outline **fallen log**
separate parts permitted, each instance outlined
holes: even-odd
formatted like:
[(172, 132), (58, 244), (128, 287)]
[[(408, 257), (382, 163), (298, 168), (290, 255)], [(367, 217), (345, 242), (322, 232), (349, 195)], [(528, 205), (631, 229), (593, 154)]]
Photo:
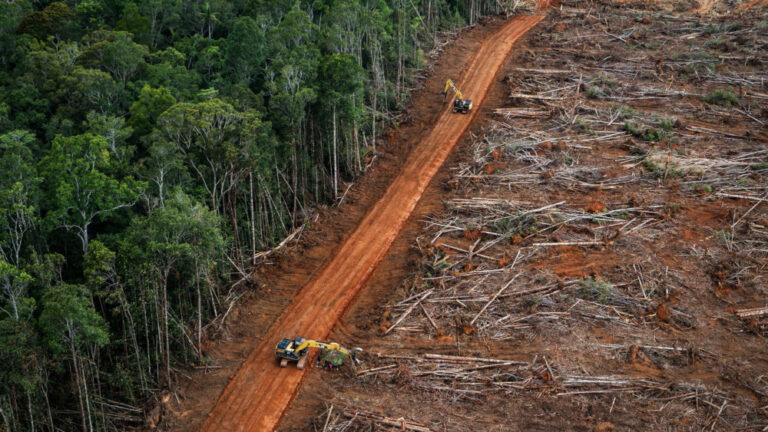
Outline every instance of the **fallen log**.
[(519, 362), (510, 360), (496, 359), (485, 358), (477, 357), (468, 357), (447, 355), (433, 354), (425, 354), (424, 358), (428, 360), (432, 360), (448, 362), (482, 362), (486, 363), (509, 364), (517, 364), (521, 365), (528, 364), (525, 362)]
[[(516, 280), (520, 273), (518, 274), (508, 281), (483, 307), (471, 321), (469, 325), (473, 325), (476, 321), (485, 311), (503, 292), (505, 290)], [(517, 257), (519, 257), (520, 253), (519, 250), (516, 258), (515, 263), (517, 261)]]
[(391, 365), (383, 366), (356, 372), (356, 376), (364, 376), (373, 373), (387, 370), (392, 369), (397, 367), (397, 364), (393, 364)]
[(549, 116), (550, 112), (547, 110), (527, 109), (510, 108), (499, 108), (494, 110), (494, 114), (501, 115), (518, 118), (536, 118)]
[(400, 428), (402, 430), (421, 432), (432, 432), (432, 430), (422, 424), (401, 418), (397, 419), (391, 418), (370, 412), (354, 409), (344, 409), (343, 412), (344, 416), (351, 419), (358, 418), (362, 418), (380, 423), (384, 425)]
[(603, 243), (599, 241), (582, 241), (580, 242), (567, 242), (545, 243), (535, 243), (531, 246), (536, 247), (547, 247), (568, 246), (584, 246), (599, 245)]
[(391, 325), (384, 333), (384, 336), (388, 334), (410, 314), (415, 308), (417, 306), (426, 298), (432, 293), (432, 289), (428, 290), (416, 301), (398, 318), (396, 322)]
[(750, 308), (738, 309), (733, 312), (740, 318), (756, 317), (760, 317), (768, 314), (768, 307), (758, 307), (754, 308)]
[(508, 96), (511, 98), (527, 99), (536, 100), (553, 101), (557, 101), (566, 100), (566, 97), (558, 97), (544, 96), (525, 94), (516, 93), (512, 93)]
[(768, 201), (768, 199), (765, 199), (760, 197), (743, 195), (731, 194), (730, 194), (718, 192), (715, 195), (717, 196), (729, 198), (739, 199), (743, 199), (762, 202), (763, 201)]

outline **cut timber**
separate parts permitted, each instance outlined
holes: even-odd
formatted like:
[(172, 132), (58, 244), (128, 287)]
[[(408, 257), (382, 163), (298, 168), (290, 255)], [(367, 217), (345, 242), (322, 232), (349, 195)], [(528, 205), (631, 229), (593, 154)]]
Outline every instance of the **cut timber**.
[(594, 241), (583, 241), (581, 242), (567, 242), (545, 243), (535, 243), (531, 246), (538, 247), (548, 247), (569, 246), (586, 246), (597, 245), (602, 244), (602, 242)]
[[(505, 290), (515, 281), (520, 274), (519, 273), (511, 279), (496, 293), (494, 295), (483, 307), (471, 321), (470, 324), (474, 325), (475, 322), (485, 311), (503, 292)], [(518, 253), (513, 264), (517, 262), (517, 258), (519, 257), (520, 253), (518, 250)]]
[(379, 367), (374, 368), (362, 371), (358, 371), (356, 374), (358, 376), (363, 376), (377, 372), (396, 368), (398, 364), (394, 364), (390, 365)]
[(557, 97), (545, 96), (526, 94), (517, 93), (513, 93), (509, 95), (510, 98), (527, 99), (535, 100), (554, 101), (559, 101), (567, 99), (566, 97)]
[(752, 308), (738, 309), (733, 312), (740, 318), (756, 317), (760, 317), (768, 314), (768, 307), (761, 307), (763, 308), (757, 307), (759, 308)]
[(733, 134), (729, 133), (708, 128), (693, 126), (689, 126), (685, 129), (692, 132), (709, 133), (707, 134), (719, 135), (728, 137), (732, 138), (749, 140), (750, 138), (749, 136), (745, 136)]
[(764, 201), (768, 201), (768, 200), (765, 199), (760, 197), (743, 195), (731, 194), (730, 194), (718, 192), (714, 195), (722, 197), (738, 199), (742, 199), (756, 201), (760, 202)]
[(404, 431), (428, 432), (432, 432), (431, 429), (421, 424), (401, 418), (397, 419), (387, 417), (373, 413), (360, 410), (346, 409), (343, 411), (346, 418), (364, 418), (387, 426), (391, 426)]
[(538, 109), (520, 108), (499, 108), (494, 110), (494, 114), (508, 116), (506, 117), (521, 118), (536, 118), (549, 116), (551, 113), (547, 110)]
[(518, 362), (510, 360), (496, 359), (485, 358), (477, 357), (468, 357), (447, 355), (431, 354), (425, 354), (424, 357), (425, 359), (432, 360), (450, 362), (460, 362), (458, 363), (471, 362), (496, 363), (503, 364), (528, 364), (523, 362)]
[(524, 68), (516, 68), (513, 70), (524, 73), (529, 73), (539, 75), (543, 75), (552, 74), (550, 75), (559, 74), (573, 74), (574, 72), (573, 70), (555, 69), (546, 69)]
[(478, 107), (465, 116), (457, 116), (452, 113), (450, 105), (446, 106), (431, 130), (410, 154), (399, 175), (394, 179), (378, 202), (372, 205), (356, 229), (348, 235), (322, 269), (318, 270), (311, 281), (304, 286), (263, 337), (259, 346), (252, 351), (224, 390), (201, 428), (202, 432), (241, 431), (275, 431), (283, 414), (297, 393), (310, 368), (300, 371), (293, 368), (279, 368), (274, 359), (274, 345), (286, 335), (300, 335), (310, 339), (325, 340), (350, 303), (372, 275), (407, 221), (428, 186), (482, 107), (491, 86), (516, 41), (544, 18), (544, 15), (517, 15), (483, 43), (465, 69), (463, 89)]
[(417, 300), (398, 318), (396, 322), (391, 325), (384, 333), (385, 335), (389, 333), (409, 315), (414, 309), (418, 305), (431, 294), (432, 290), (428, 290)]

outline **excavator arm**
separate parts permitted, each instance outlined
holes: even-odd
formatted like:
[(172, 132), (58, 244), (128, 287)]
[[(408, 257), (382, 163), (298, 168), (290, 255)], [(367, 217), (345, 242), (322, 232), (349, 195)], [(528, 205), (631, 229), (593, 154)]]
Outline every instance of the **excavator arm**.
[(302, 353), (309, 348), (319, 348), (334, 351), (339, 351), (346, 355), (352, 355), (352, 353), (341, 345), (337, 343), (331, 343), (306, 339), (296, 348), (296, 352)]
[(461, 92), (456, 86), (451, 79), (447, 79), (444, 90), (442, 92), (444, 95), (447, 94), (448, 90), (453, 90), (459, 100), (463, 100), (463, 96)]
[(297, 337), (293, 339), (284, 338), (276, 345), (275, 353), (280, 362), (281, 367), (287, 366), (288, 361), (297, 361), (297, 368), (302, 370), (307, 359), (309, 348), (317, 348), (332, 351), (338, 351), (346, 356), (350, 356), (357, 362), (356, 355), (360, 349), (349, 350), (337, 343), (333, 342), (325, 342)]

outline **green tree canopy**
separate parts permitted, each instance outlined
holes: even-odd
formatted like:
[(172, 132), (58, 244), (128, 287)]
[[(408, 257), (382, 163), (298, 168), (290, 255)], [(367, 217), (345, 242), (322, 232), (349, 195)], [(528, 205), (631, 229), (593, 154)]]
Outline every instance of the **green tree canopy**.
[(31, 230), (38, 220), (38, 187), (41, 181), (37, 174), (37, 170), (33, 159), (31, 147), (35, 141), (34, 135), (25, 130), (16, 130), (0, 136), (0, 257), (16, 265), (20, 265), (20, 257), (26, 233)]
[(49, 36), (63, 38), (69, 37), (74, 28), (75, 22), (74, 23), (75, 14), (66, 3), (60, 2), (53, 2), (42, 10), (34, 12), (24, 17), (19, 26), (17, 32), (30, 34), (40, 40), (46, 40)]
[(168, 89), (162, 87), (156, 89), (145, 85), (141, 90), (137, 100), (130, 106), (130, 118), (128, 122), (138, 136), (143, 136), (149, 134), (154, 126), (159, 116), (167, 109), (176, 103), (175, 99)]
[(108, 31), (100, 30), (91, 34), (87, 39), (91, 44), (84, 54), (89, 64), (98, 66), (112, 74), (116, 81), (125, 87), (129, 79), (145, 65), (145, 59), (149, 54), (148, 47), (133, 42), (131, 33), (120, 31)]
[(45, 179), (50, 200), (51, 210), (47, 218), (52, 224), (75, 232), (82, 244), (83, 253), (87, 252), (88, 248), (90, 226), (98, 218), (106, 218), (119, 209), (132, 206), (136, 201), (143, 184), (135, 181), (130, 177), (120, 179), (112, 176), (113, 163), (109, 153), (109, 144), (104, 138), (89, 134), (68, 137), (57, 137), (53, 142), (50, 154), (43, 159), (40, 164), (41, 173)]
[(61, 283), (52, 287), (43, 298), (42, 310), (39, 321), (48, 348), (54, 353), (63, 353), (69, 351), (75, 351), (87, 345), (105, 346), (109, 341), (109, 334), (104, 320), (94, 309), (89, 298), (87, 290), (81, 285), (76, 285)]

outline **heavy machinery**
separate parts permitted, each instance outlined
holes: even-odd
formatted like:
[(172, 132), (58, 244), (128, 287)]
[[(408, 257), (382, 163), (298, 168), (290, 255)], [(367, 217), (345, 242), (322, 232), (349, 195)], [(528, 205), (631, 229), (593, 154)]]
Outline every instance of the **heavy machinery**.
[(447, 79), (444, 89), (442, 93), (445, 97), (450, 89), (452, 89), (456, 95), (453, 105), (453, 113), (460, 112), (466, 115), (472, 108), (472, 104), (471, 100), (463, 99), (463, 96), (461, 92), (451, 79)]
[(284, 338), (277, 344), (275, 353), (280, 362), (280, 367), (286, 367), (289, 361), (296, 361), (299, 371), (304, 368), (308, 355), (309, 348), (318, 348), (326, 351), (337, 352), (342, 355), (334, 356), (333, 366), (339, 367), (344, 359), (349, 356), (357, 362), (356, 354), (363, 349), (357, 348), (349, 350), (337, 343), (330, 343), (297, 337), (293, 339)]

